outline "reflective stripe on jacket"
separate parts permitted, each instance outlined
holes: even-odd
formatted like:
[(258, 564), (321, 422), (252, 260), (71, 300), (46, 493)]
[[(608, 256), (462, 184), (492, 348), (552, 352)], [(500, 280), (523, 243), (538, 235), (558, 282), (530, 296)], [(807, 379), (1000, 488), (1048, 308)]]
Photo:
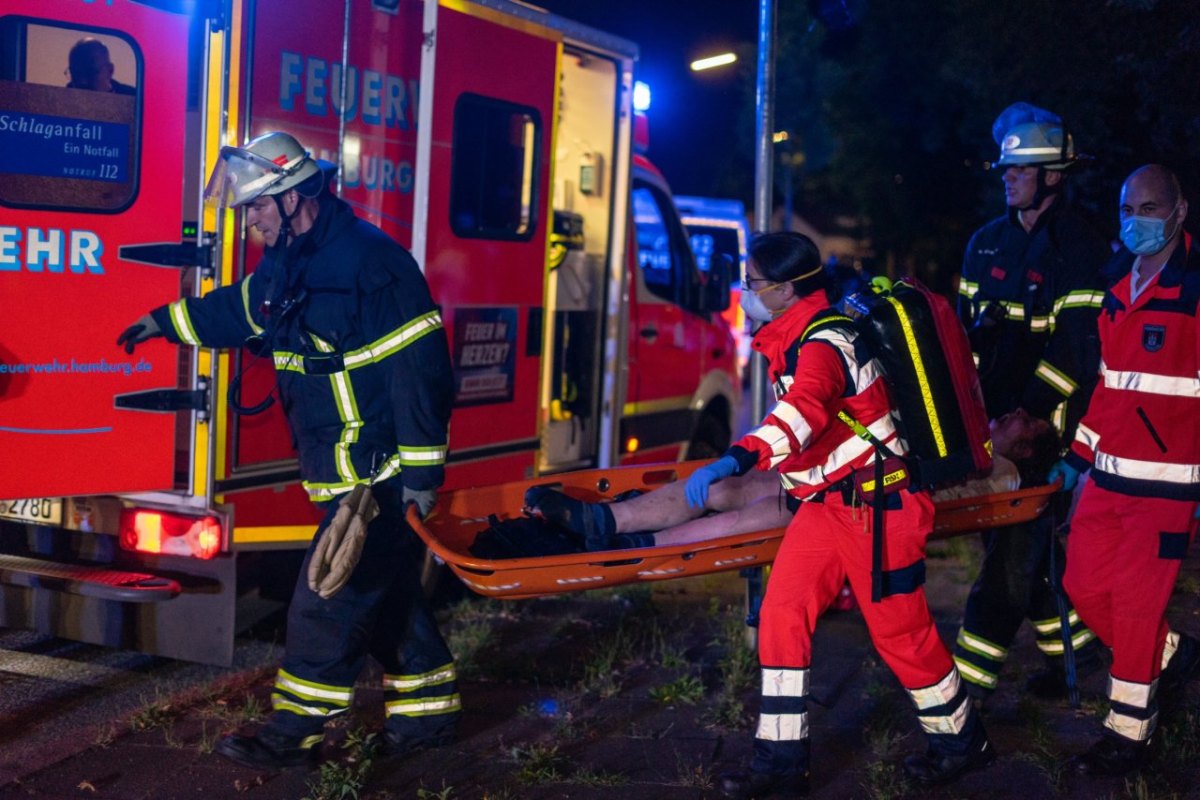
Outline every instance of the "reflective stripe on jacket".
[(154, 318), (171, 342), (211, 347), (239, 347), (252, 335), (269, 339), (279, 395), (297, 448), (302, 482), (313, 501), (330, 500), (361, 482), (385, 480), (403, 473), (403, 485), (419, 490), (436, 488), (443, 482), (452, 394), (452, 376), (447, 342), (440, 315), (421, 272), (409, 253), (376, 227), (356, 217), (344, 201), (324, 195), (314, 226), (285, 248), (269, 250), (254, 272), (236, 284), (219, 288), (200, 298), (186, 298), (153, 311)]
[(865, 352), (857, 333), (848, 325), (828, 326), (804, 336), (821, 322), (821, 313), (830, 311), (823, 292), (803, 297), (780, 316), (761, 328), (751, 345), (768, 359), (770, 377), (776, 390), (777, 402), (760, 425), (741, 438), (727, 452), (739, 461), (739, 471), (778, 468), (785, 489), (793, 496), (801, 499), (833, 484), (853, 471), (874, 462), (874, 449), (837, 418), (838, 411), (846, 411), (898, 454), (906, 452), (892, 421), (886, 386), (879, 363)]
[(988, 335), (972, 339), (988, 417), (997, 418), (1019, 407), (1040, 418), (1052, 421), (1060, 432), (1069, 437), (1084, 410), (1097, 366), (1096, 317), (1104, 292), (1099, 270), (1111, 253), (1098, 234), (1058, 198), (1040, 216), (1032, 231), (1026, 232), (1013, 213), (989, 222), (975, 233), (966, 249), (959, 288), (958, 313), (968, 331), (991, 302), (1004, 308), (1004, 317)]

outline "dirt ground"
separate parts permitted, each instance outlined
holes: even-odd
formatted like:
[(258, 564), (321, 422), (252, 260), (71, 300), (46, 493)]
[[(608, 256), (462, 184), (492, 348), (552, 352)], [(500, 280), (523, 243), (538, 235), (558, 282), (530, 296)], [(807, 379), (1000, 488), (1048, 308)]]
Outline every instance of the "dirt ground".
[[(233, 675), (199, 694), (149, 705), (115, 727), (80, 732), (78, 753), (1, 788), (0, 798), (110, 798), (114, 800), (174, 800), (188, 798), (415, 800), (535, 800), (542, 798), (661, 800), (717, 798), (716, 775), (748, 763), (756, 706), (757, 662), (745, 645), (741, 581), (736, 573), (509, 603), (472, 598), (446, 607), (444, 627), (460, 660), (465, 723), (458, 743), (392, 764), (370, 762), (364, 738), (381, 724), (377, 675), (364, 675), (353, 712), (327, 735), (321, 769), (264, 773), (231, 764), (211, 752), (220, 733), (253, 724), (269, 706), (270, 672)], [(1085, 680), (1083, 708), (1036, 700), (1021, 692), (1025, 677), (1041, 665), (1026, 625), (984, 718), (999, 755), (997, 763), (944, 789), (928, 790), (907, 784), (895, 764), (923, 747), (906, 696), (873, 652), (858, 612), (830, 612), (817, 633), (813, 674), (813, 798), (1200, 798), (1200, 681), (1188, 687), (1188, 703), (1162, 722), (1153, 765), (1129, 780), (1083, 780), (1065, 773), (1065, 761), (1094, 740), (1104, 708), (1102, 674)], [(931, 544), (929, 597), (944, 640), (952, 641), (979, 556), (973, 536)], [(1186, 563), (1170, 614), (1175, 628), (1200, 636), (1200, 559), (1193, 555)]]

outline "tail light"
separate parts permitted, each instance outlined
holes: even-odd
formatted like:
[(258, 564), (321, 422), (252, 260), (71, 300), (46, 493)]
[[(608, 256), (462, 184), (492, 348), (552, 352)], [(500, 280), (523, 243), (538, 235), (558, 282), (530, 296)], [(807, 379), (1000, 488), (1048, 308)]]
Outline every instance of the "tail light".
[(211, 559), (220, 552), (223, 538), (220, 520), (213, 516), (197, 517), (144, 509), (124, 509), (121, 514), (119, 530), (120, 546), (127, 550), (148, 553)]

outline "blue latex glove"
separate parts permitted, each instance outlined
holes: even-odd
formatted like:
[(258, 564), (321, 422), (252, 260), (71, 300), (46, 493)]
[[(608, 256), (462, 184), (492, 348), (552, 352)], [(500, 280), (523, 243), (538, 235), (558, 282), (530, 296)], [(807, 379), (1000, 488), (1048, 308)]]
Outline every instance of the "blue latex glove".
[(719, 480), (735, 474), (738, 468), (738, 462), (730, 456), (723, 457), (697, 470), (688, 478), (685, 488), (685, 496), (689, 506), (693, 508), (704, 508), (707, 500), (710, 485)]
[(1049, 483), (1054, 483), (1060, 476), (1062, 480), (1062, 486), (1060, 491), (1071, 491), (1075, 488), (1081, 473), (1064, 460), (1059, 460), (1050, 468), (1047, 479)]

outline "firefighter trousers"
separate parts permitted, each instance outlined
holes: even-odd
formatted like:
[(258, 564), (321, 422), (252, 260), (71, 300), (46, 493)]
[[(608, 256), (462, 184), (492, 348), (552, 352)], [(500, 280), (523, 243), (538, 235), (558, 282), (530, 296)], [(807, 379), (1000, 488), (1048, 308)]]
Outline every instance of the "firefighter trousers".
[(816, 622), (837, 596), (845, 580), (849, 580), (876, 649), (911, 696), (932, 750), (939, 755), (960, 755), (985, 735), (949, 654), (934, 625), (923, 590), (925, 541), (932, 527), (933, 505), (926, 494), (893, 493), (885, 527), (884, 568), (888, 595), (879, 603), (870, 602), (872, 553), (871, 509), (848, 504), (839, 492), (829, 492), (821, 502), (804, 501), (790, 523), (773, 565), (761, 610), (759, 653), (762, 675), (762, 694), (759, 723), (755, 738), (753, 771), (784, 775), (802, 774), (808, 770), (809, 740), (807, 705), (810, 689), (811, 644)]
[(1108, 687), (1110, 710), (1104, 724), (1109, 730), (1130, 740), (1147, 741), (1156, 727), (1158, 706), (1155, 693), (1168, 631), (1165, 612), (1189, 544), (1196, 504), (1191, 501), (1136, 497), (1100, 488), (1090, 481), (1084, 487), (1072, 521), (1065, 583), (1083, 619), (1113, 652)]
[[(1029, 618), (1035, 630), (1037, 646), (1055, 668), (1062, 669), (1064, 649), (1061, 612), (1050, 574), (1050, 546), (1056, 548), (1054, 584), (1060, 584), (1066, 557), (1056, 535), (1053, 515), (1047, 514), (1031, 522), (983, 532), (982, 539), (985, 551), (979, 574), (969, 594), (954, 650), (955, 662), (971, 694), (976, 697), (987, 697), (996, 688), (999, 675), (1022, 623)], [(1097, 668), (1101, 659), (1100, 646), (1094, 633), (1085, 626), (1067, 598), (1068, 616), (1077, 668), (1083, 675)]]
[[(399, 488), (395, 481), (373, 487), (381, 512), (370, 524), (362, 556), (349, 581), (338, 593), (325, 601), (309, 589), (306, 577), (312, 546), (305, 559), (289, 606), (285, 653), (272, 696), (273, 713), (267, 726), (285, 735), (307, 737), (320, 732), (326, 721), (349, 710), (353, 697), (353, 688), (370, 655), (382, 665), (386, 728), (406, 737), (425, 738), (456, 724), (462, 712), (453, 660), (424, 597), (419, 579), (420, 542), (404, 520)], [(314, 541), (314, 546), (335, 514), (337, 503), (332, 503)]]

